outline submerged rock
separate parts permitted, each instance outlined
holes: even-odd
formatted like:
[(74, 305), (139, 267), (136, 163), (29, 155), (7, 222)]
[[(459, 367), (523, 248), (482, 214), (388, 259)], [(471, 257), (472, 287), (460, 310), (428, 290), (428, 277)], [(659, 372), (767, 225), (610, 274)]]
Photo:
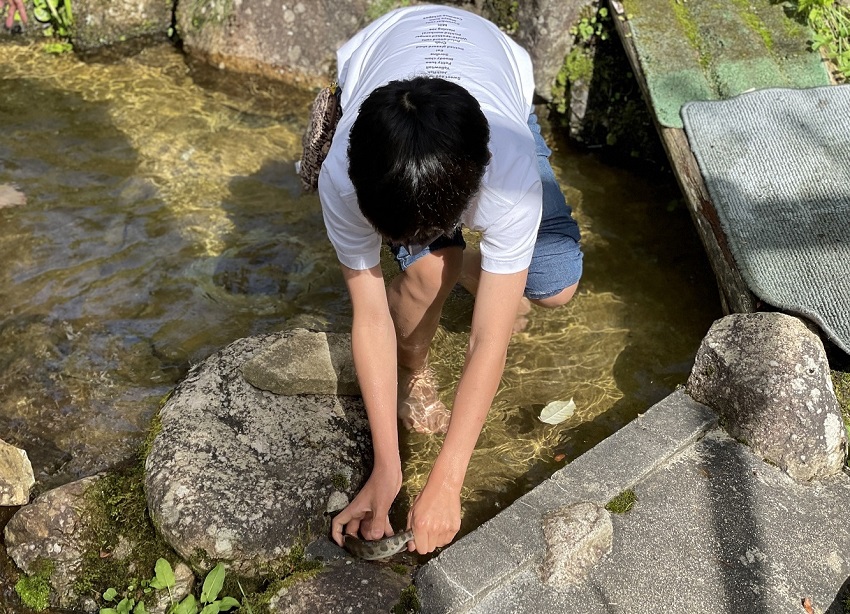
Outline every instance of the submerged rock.
[(792, 477), (801, 480), (829, 477), (841, 470), (846, 450), (846, 434), (830, 377), (830, 372), (822, 341), (798, 319), (779, 313), (732, 314), (715, 322), (701, 344), (687, 386), (688, 395), (718, 412), (723, 426), (734, 437), (746, 443), (763, 458), (779, 466)]
[[(342, 490), (349, 496), (358, 490), (371, 463), (371, 444), (366, 416), (361, 398), (323, 394), (278, 395), (254, 387), (241, 375), (244, 365), (300, 331), (240, 339), (192, 369), (162, 409), (160, 416), (162, 430), (156, 437), (146, 463), (146, 490), (150, 517), (172, 547), (199, 571), (207, 571), (216, 561), (225, 560), (234, 573), (260, 576), (268, 565), (286, 555), (293, 544), (310, 532), (326, 533), (330, 518), (325, 514), (332, 492)], [(300, 359), (296, 350), (290, 360)]]
[(35, 480), (31, 464), (25, 451), (0, 440), (0, 506), (17, 506), (26, 504), (29, 500), (30, 491), (35, 484)]

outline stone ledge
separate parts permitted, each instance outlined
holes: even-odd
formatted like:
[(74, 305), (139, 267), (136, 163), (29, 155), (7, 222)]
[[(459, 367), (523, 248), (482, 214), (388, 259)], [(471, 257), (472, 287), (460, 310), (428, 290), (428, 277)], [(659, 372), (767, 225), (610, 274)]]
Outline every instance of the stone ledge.
[(542, 561), (545, 551), (542, 523), (543, 514), (572, 503), (589, 501), (602, 505), (652, 472), (661, 464), (701, 437), (718, 423), (714, 413), (679, 390), (659, 402), (642, 415), (562, 469), (486, 523), (454, 544), (421, 568), (416, 577), (416, 585), (422, 600), (423, 613), (466, 612), (493, 590)]

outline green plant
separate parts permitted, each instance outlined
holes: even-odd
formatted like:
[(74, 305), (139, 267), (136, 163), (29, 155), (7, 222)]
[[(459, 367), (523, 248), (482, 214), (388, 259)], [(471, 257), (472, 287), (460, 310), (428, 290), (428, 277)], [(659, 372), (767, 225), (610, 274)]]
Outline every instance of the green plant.
[(787, 9), (806, 22), (813, 31), (812, 50), (821, 51), (834, 67), (834, 74), (837, 81), (842, 82), (850, 80), (850, 6), (840, 4), (834, 0), (792, 0), (785, 5)]
[(609, 32), (607, 25), (610, 20), (608, 9), (604, 7), (600, 7), (597, 12), (589, 16), (584, 17), (574, 26), (570, 29), (570, 33), (577, 38), (578, 41), (585, 44), (589, 43), (595, 36), (601, 40), (607, 40), (609, 36)]
[[(218, 599), (223, 586), (226, 572), (223, 563), (219, 563), (207, 574), (198, 599), (191, 593), (176, 603), (172, 591), (176, 580), (170, 563), (164, 559), (158, 559), (155, 566), (155, 576), (151, 579), (137, 583), (131, 582), (121, 600), (112, 607), (100, 608), (100, 614), (148, 614), (143, 599), (154, 591), (167, 590), (171, 604), (167, 614), (216, 614), (240, 607), (240, 603), (237, 599), (228, 596)], [(102, 595), (104, 601), (112, 603), (120, 596), (115, 588), (109, 588)]]
[[(33, 14), (38, 21), (47, 25), (43, 32), (45, 36), (57, 36), (61, 38), (66, 38), (70, 36), (73, 23), (73, 15), (71, 7), (70, 0), (33, 0), (34, 8)], [(59, 49), (65, 47), (55, 47), (54, 52)]]

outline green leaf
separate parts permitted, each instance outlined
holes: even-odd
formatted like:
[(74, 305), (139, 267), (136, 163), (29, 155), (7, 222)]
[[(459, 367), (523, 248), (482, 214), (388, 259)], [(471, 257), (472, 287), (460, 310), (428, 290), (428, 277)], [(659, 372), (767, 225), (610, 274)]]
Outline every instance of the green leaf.
[(104, 592), (102, 596), (105, 601), (113, 601), (117, 595), (117, 591), (113, 588), (109, 588)]
[(148, 614), (145, 605), (143, 601), (139, 601), (136, 605), (136, 606), (133, 610), (133, 614)]
[(214, 602), (223, 586), (225, 574), (225, 569), (223, 563), (218, 563), (208, 574), (204, 582), (200, 598), (201, 602), (208, 604)]
[(35, 17), (39, 22), (46, 23), (50, 21), (50, 15), (49, 11), (42, 7), (34, 7), (34, 13)]
[(117, 610), (113, 608), (102, 608), (99, 610), (99, 614), (118, 614)]
[(194, 596), (190, 594), (185, 597), (177, 606), (174, 611), (174, 614), (197, 614), (198, 610), (197, 603)]
[(219, 610), (223, 612), (223, 611), (227, 611), (234, 607), (241, 607), (240, 603), (237, 599), (228, 596), (219, 601)]
[(219, 614), (220, 611), (219, 606), (219, 602), (215, 602), (208, 604), (202, 609), (200, 614)]
[(155, 578), (150, 582), (150, 586), (156, 589), (174, 588), (175, 583), (175, 577), (170, 563), (166, 559), (160, 558), (156, 561), (155, 568)]
[(116, 608), (119, 614), (130, 614), (132, 609), (135, 604), (135, 600), (127, 597), (125, 597), (122, 601), (117, 604)]

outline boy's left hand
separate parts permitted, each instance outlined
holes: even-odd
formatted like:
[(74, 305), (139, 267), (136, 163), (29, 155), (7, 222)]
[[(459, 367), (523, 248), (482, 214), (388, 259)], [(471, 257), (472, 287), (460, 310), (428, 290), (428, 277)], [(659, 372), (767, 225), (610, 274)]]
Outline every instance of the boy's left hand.
[(408, 515), (408, 527), (414, 530), (414, 540), (409, 543), (408, 549), (423, 554), (427, 554), (438, 548), (450, 543), (460, 529), (461, 519), (460, 491), (452, 487), (439, 484), (433, 484), (429, 481), (420, 494), (416, 497)]

